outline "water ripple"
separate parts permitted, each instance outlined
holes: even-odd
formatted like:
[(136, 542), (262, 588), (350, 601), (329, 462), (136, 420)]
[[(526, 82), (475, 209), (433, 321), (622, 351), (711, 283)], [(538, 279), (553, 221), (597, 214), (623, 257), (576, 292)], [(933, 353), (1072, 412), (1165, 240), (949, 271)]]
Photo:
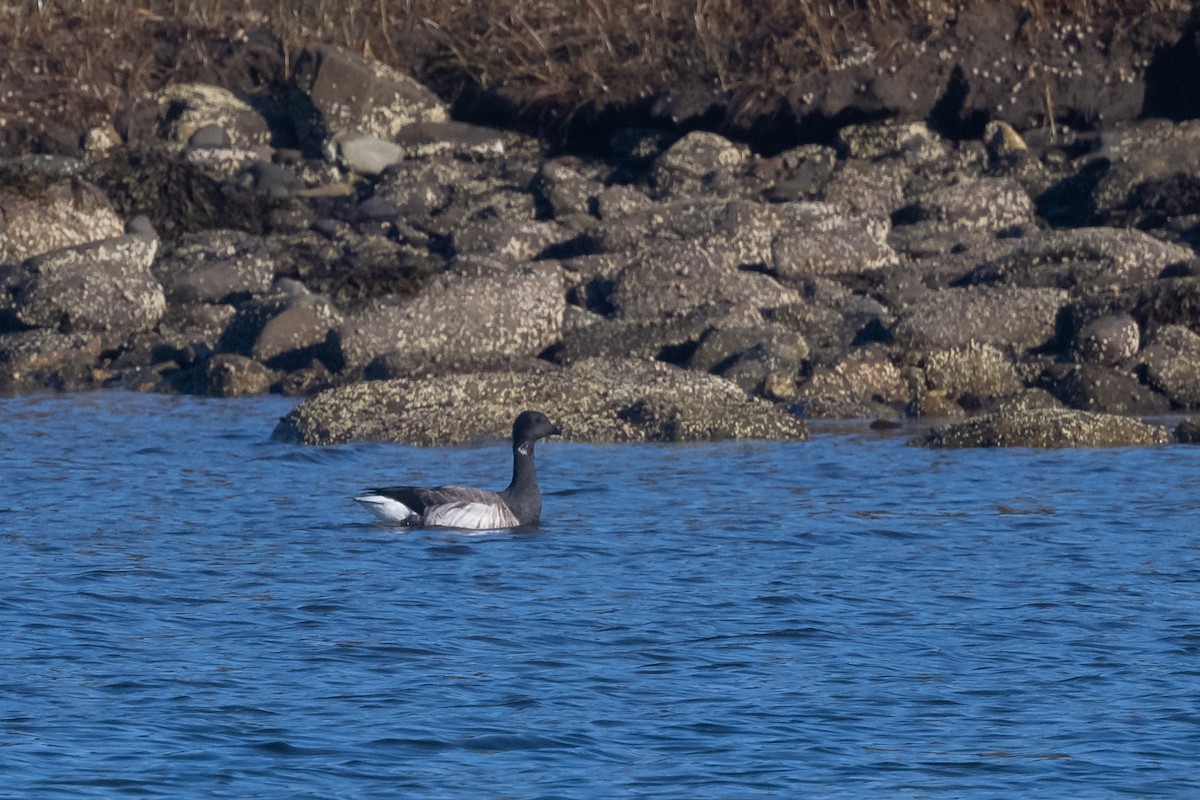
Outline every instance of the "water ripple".
[(0, 599), (0, 726), (6, 793), (31, 797), (456, 797), (507, 794), (524, 797), (1196, 796), (1200, 739), (1200, 558), (1192, 486), (1200, 451), (1186, 448), (1046, 453), (1028, 451), (926, 452), (880, 436), (824, 436), (802, 444), (751, 443), (622, 447), (549, 442), (538, 450), (547, 516), (540, 533), (470, 537), (443, 531), (392, 531), (364, 520), (348, 495), (383, 479), (503, 485), (505, 446), (427, 449), (371, 444), (312, 450), (267, 440), (286, 400), (221, 401), (103, 394), (3, 400), (0, 548), (7, 589)]

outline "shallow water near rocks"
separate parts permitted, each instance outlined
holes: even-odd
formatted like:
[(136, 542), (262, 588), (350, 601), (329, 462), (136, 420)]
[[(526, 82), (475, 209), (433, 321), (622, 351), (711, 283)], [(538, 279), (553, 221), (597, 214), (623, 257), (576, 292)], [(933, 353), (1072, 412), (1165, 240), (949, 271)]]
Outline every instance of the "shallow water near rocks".
[(5, 591), (0, 596), (0, 794), (15, 797), (755, 797), (1195, 797), (1200, 780), (1200, 534), (1199, 449), (926, 451), (865, 432), (818, 435), (809, 443), (613, 446), (547, 441), (537, 451), (546, 507), (540, 533), (475, 535), (379, 528), (348, 497), (363, 486), (385, 482), (463, 482), (501, 488), (510, 460), (505, 444), (423, 449), (376, 443), (318, 449), (269, 442), (270, 430), (290, 404), (278, 398), (222, 401), (116, 394), (0, 400), (0, 556)]

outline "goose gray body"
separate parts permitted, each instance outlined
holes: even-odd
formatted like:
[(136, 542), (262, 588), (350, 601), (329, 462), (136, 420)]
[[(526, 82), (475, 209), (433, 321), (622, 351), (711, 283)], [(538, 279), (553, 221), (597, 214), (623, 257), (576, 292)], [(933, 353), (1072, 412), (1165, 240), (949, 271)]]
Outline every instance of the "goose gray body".
[(371, 489), (353, 498), (383, 521), (409, 527), (446, 527), (479, 530), (514, 528), (532, 526), (540, 520), (541, 498), (534, 461), (534, 443), (542, 437), (562, 434), (541, 411), (525, 411), (514, 421), (512, 438), (513, 456), (513, 476), (508, 488), (498, 492), (457, 485), (430, 487), (398, 486)]

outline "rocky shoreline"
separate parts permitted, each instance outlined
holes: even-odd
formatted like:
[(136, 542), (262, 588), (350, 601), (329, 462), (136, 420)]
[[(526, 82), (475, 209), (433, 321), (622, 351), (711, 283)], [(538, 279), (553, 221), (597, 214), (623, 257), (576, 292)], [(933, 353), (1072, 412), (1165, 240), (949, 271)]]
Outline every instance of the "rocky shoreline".
[[(123, 389), (227, 396), (276, 392), (309, 398), (279, 424), (278, 437), (313, 444), (372, 438), (435, 444), (503, 434), (517, 409), (542, 406), (579, 441), (806, 438), (804, 419), (919, 417), (949, 426), (914, 442), (934, 446), (1092, 446), (1192, 441), (1190, 424), (1170, 433), (1135, 418), (1186, 413), (1200, 404), (1200, 123), (1148, 119), (1088, 132), (990, 122), (980, 139), (948, 140), (918, 121), (845, 124), (829, 144), (805, 144), (765, 156), (711, 131), (617, 130), (602, 153), (558, 154), (532, 136), (455, 121), (435, 93), (378, 62), (327, 44), (300, 53), (288, 87), (267, 112), (218, 85), (176, 84), (129, 107), (122, 124), (89, 129), (85, 156), (27, 155), (0, 161), (0, 393)], [(297, 147), (275, 146), (284, 125)]]

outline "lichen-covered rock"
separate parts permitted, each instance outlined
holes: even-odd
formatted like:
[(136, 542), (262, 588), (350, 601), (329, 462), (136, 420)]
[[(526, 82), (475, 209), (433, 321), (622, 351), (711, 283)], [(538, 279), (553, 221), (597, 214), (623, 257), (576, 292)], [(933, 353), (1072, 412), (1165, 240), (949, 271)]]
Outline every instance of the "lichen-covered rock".
[(19, 264), (32, 257), (55, 250), (122, 235), (125, 228), (105, 194), (95, 186), (77, 179), (54, 182), (40, 187), (7, 186), (0, 188), (0, 264)]
[(894, 406), (904, 403), (908, 398), (908, 387), (898, 367), (882, 354), (865, 349), (844, 356), (831, 366), (818, 366), (798, 390), (799, 406), (807, 417), (832, 419), (887, 418), (898, 416)]
[(594, 442), (687, 441), (747, 438), (798, 440), (807, 438), (807, 428), (799, 420), (771, 403), (747, 397), (736, 385), (716, 376), (649, 361), (593, 359), (568, 368), (534, 372), (486, 372), (429, 378), (358, 383), (326, 391), (298, 405), (276, 427), (274, 438), (310, 444), (329, 444), (371, 439), (426, 445), (460, 444), (486, 437), (505, 438), (517, 413), (527, 408), (539, 408), (549, 414), (571, 440)]
[(334, 45), (321, 44), (307, 47), (298, 56), (292, 82), (307, 100), (307, 104), (293, 104), (294, 109), (307, 108), (308, 112), (295, 119), (299, 138), (317, 151), (327, 138), (341, 131), (356, 131), (392, 141), (405, 126), (420, 122), (445, 122), (448, 118), (448, 108), (430, 90), (411, 78), (379, 62), (350, 52)]
[(853, 159), (844, 162), (826, 186), (823, 193), (825, 200), (853, 212), (886, 219), (905, 205), (905, 187), (912, 170), (897, 160), (867, 161)]
[(772, 244), (770, 265), (775, 273), (784, 280), (819, 275), (836, 275), (877, 270), (898, 265), (898, 257), (891, 247), (873, 236), (865, 225), (849, 221), (842, 226), (829, 231), (805, 231), (792, 229), (777, 236)]
[(457, 254), (489, 254), (516, 262), (532, 260), (541, 256), (548, 248), (568, 242), (578, 234), (557, 222), (528, 219), (509, 219), (480, 217), (469, 221), (457, 229), (453, 235), (454, 249)]
[(992, 447), (1020, 447), (1041, 448), (1142, 446), (1168, 443), (1172, 439), (1164, 428), (1123, 416), (1082, 411), (1056, 409), (1019, 410), (1009, 407), (1001, 411), (935, 429), (924, 435), (912, 438), (909, 444), (940, 448)]
[(268, 238), (233, 230), (211, 230), (188, 235), (158, 262), (155, 269), (172, 301), (183, 303), (201, 302), (219, 303), (263, 294), (269, 290), (275, 279), (278, 248)]
[(881, 124), (853, 124), (842, 127), (837, 134), (839, 149), (854, 159), (874, 159), (888, 157), (901, 157), (913, 164), (923, 164), (940, 160), (948, 154), (947, 143), (933, 132), (922, 122), (896, 122)]
[(1200, 407), (1200, 335), (1183, 326), (1172, 325), (1159, 328), (1137, 358), (1144, 367), (1148, 382), (1161, 391), (1173, 402), (1185, 408)]
[(1055, 341), (1059, 334), (1058, 321), (1060, 313), (1067, 304), (1069, 295), (1063, 290), (998, 286), (994, 287), (976, 286), (935, 291), (902, 312), (892, 331), (896, 344), (910, 350), (936, 350), (966, 347), (973, 343), (986, 344), (1020, 353)]
[(545, 161), (541, 166), (533, 185), (535, 193), (556, 219), (574, 214), (593, 214), (596, 210), (596, 198), (604, 189), (604, 184), (599, 178), (588, 174), (572, 160), (559, 158)]
[[(258, 111), (227, 89), (213, 85), (194, 83), (180, 83), (167, 86), (160, 94), (149, 101), (155, 106), (156, 126), (153, 132), (159, 140), (178, 147), (254, 149), (268, 147), (272, 136), (266, 121)], [(225, 134), (224, 142), (203, 138), (196, 140), (197, 133), (216, 127)]]
[(0, 334), (0, 393), (51, 388), (59, 391), (76, 390), (92, 385), (92, 375), (103, 348), (101, 337), (85, 333), (66, 334), (51, 330), (39, 329)]
[(662, 198), (681, 198), (704, 192), (721, 193), (735, 185), (735, 177), (749, 160), (749, 150), (717, 134), (703, 131), (696, 131), (683, 136), (658, 157), (650, 172), (650, 182), (656, 196)]
[(162, 287), (151, 272), (151, 265), (158, 247), (158, 238), (151, 233), (133, 233), (50, 252), (26, 261), (24, 267), (29, 276), (15, 295), (16, 316), (23, 324), (65, 332), (88, 331), (108, 334), (116, 339), (152, 327), (165, 314), (166, 302)]
[(506, 151), (514, 149), (505, 143), (520, 135), (488, 127), (450, 120), (423, 120), (404, 125), (393, 139), (402, 149), (406, 158), (412, 159), (447, 156), (462, 159), (497, 158), (505, 155)]
[(936, 230), (965, 230), (1001, 231), (1019, 226), (1031, 220), (1033, 216), (1033, 202), (1020, 184), (1010, 178), (960, 177), (948, 185), (932, 187), (919, 195), (910, 208), (912, 219)]
[(1189, 261), (1194, 255), (1189, 248), (1161, 241), (1140, 231), (1110, 228), (1084, 228), (1071, 230), (1051, 231), (1029, 238), (1012, 253), (982, 265), (968, 276), (969, 283), (998, 283), (1018, 286), (1059, 288), (1125, 286), (1154, 279), (1168, 266)]
[(926, 354), (922, 362), (922, 366), (927, 390), (940, 392), (957, 401), (967, 400), (973, 404), (985, 400), (992, 400), (1017, 394), (1023, 388), (1023, 384), (1011, 359), (992, 345), (973, 343), (965, 347), (933, 351)]
[(416, 297), (400, 305), (380, 304), (348, 317), (336, 334), (345, 365), (361, 368), (380, 355), (392, 352), (434, 359), (489, 355), (508, 356), (536, 355), (560, 340), (565, 301), (560, 269), (552, 264), (532, 264), (475, 276), (449, 275), (430, 283)]
[(1090, 321), (1081, 326), (1075, 334), (1072, 345), (1072, 353), (1075, 359), (1082, 362), (1105, 366), (1113, 366), (1135, 355), (1140, 348), (1140, 333), (1137, 321), (1127, 314), (1106, 314)]
[(736, 251), (722, 246), (670, 240), (658, 240), (653, 248), (645, 247), (617, 277), (610, 298), (618, 316), (627, 319), (655, 319), (683, 315), (704, 307), (725, 307), (742, 304), (758, 308), (777, 308), (801, 301), (799, 295), (781, 285), (773, 278), (762, 273), (739, 271)]

